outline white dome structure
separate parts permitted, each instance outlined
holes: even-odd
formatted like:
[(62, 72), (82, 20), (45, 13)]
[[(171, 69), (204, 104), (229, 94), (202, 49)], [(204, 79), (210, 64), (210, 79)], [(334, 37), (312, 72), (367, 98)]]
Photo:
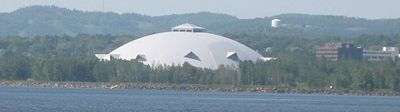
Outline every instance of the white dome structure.
[(202, 68), (217, 69), (220, 65), (231, 66), (238, 66), (238, 62), (246, 60), (256, 61), (264, 58), (259, 53), (240, 43), (222, 36), (206, 33), (204, 28), (189, 24), (184, 24), (173, 28), (171, 32), (167, 32), (150, 35), (132, 41), (116, 49), (108, 54), (95, 54), (99, 59), (108, 60), (115, 58), (127, 60), (137, 59), (145, 64), (148, 64), (153, 66), (158, 65), (180, 65), (186, 62), (194, 66)]

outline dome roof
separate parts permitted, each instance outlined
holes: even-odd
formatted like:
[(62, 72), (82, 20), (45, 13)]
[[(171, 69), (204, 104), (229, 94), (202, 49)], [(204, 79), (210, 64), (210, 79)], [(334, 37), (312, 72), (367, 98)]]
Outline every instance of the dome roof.
[(155, 34), (143, 37), (132, 41), (116, 49), (110, 53), (102, 55), (101, 54), (95, 55), (99, 58), (108, 60), (112, 57), (127, 60), (136, 59), (141, 61), (146, 64), (155, 65), (180, 65), (186, 62), (192, 65), (197, 67), (215, 69), (219, 67), (220, 65), (237, 66), (239, 61), (248, 60), (254, 61), (258, 60), (262, 58), (262, 56), (253, 50), (246, 46), (240, 43), (225, 37), (203, 32), (173, 32), (167, 32)]

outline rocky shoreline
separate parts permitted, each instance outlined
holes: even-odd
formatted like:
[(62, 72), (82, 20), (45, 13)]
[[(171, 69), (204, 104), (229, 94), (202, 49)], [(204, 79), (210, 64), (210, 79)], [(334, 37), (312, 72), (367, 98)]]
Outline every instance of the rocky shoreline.
[(294, 94), (310, 94), (333, 95), (344, 95), (367, 96), (400, 96), (400, 92), (388, 91), (389, 90), (371, 91), (367, 92), (359, 90), (338, 90), (314, 89), (307, 90), (301, 89), (292, 89), (284, 88), (276, 89), (272, 88), (256, 87), (251, 86), (251, 87), (238, 86), (228, 85), (210, 85), (188, 84), (173, 84), (151, 83), (137, 83), (123, 82), (119, 83), (113, 82), (56, 82), (34, 81), (0, 81), (0, 87), (23, 88), (44, 88), (77, 89), (132, 89), (155, 90), (168, 90), (191, 91), (196, 91), (229, 92), (246, 92), (267, 93), (271, 93)]
[(215, 91), (232, 92), (245, 91), (233, 86), (218, 86), (212, 87), (204, 85), (192, 84), (173, 84), (151, 83), (139, 83), (121, 82), (115, 83), (117, 82), (54, 82), (34, 81), (0, 81), (0, 87), (19, 87), (24, 88), (22, 87), (31, 88), (55, 88), (76, 89), (138, 89), (159, 90), (176, 90), (197, 91)]

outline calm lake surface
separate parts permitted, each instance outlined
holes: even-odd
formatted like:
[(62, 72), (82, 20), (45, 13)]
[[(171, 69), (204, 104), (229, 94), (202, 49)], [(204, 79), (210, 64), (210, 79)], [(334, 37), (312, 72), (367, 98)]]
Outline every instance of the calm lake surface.
[(27, 112), (46, 112), (63, 111), (68, 112), (72, 111), (79, 112), (95, 112), (136, 111), (177, 112), (202, 112), (206, 111), (211, 112), (400, 112), (400, 97), (385, 97), (363, 96), (340, 96), (318, 95), (303, 95), (281, 94), (236, 93), (210, 92), (196, 92), (141, 90), (102, 90), (80, 89), (44, 89), (22, 88), (0, 88), (0, 112), (16, 112), (20, 111)]

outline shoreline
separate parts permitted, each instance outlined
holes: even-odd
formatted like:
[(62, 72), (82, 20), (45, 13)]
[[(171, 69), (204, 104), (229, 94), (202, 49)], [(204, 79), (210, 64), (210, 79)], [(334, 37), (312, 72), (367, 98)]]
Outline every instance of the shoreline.
[(331, 90), (315, 89), (305, 90), (284, 88), (274, 89), (257, 86), (245, 86), (223, 85), (212, 85), (190, 84), (178, 84), (156, 83), (143, 83), (121, 82), (58, 82), (36, 81), (0, 81), (0, 87), (23, 88), (46, 88), (69, 89), (110, 89), (127, 90), (131, 89), (148, 90), (173, 90), (180, 91), (203, 92), (241, 92), (264, 93), (289, 94), (309, 94), (330, 95), (353, 96), (400, 96), (400, 92), (388, 91), (389, 90), (379, 91), (373, 91), (367, 92), (359, 90)]

